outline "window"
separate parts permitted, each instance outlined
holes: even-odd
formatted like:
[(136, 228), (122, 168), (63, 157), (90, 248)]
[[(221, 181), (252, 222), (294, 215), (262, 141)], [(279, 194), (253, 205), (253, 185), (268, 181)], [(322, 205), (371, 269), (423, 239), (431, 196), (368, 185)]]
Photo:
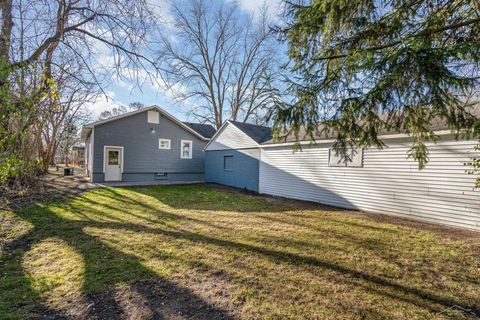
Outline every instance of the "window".
[(159, 112), (154, 110), (150, 110), (146, 113), (148, 113), (147, 119), (148, 123), (152, 123), (159, 124)]
[(118, 165), (119, 163), (119, 151), (108, 150), (108, 165)]
[(331, 167), (363, 167), (363, 148), (353, 148), (348, 150), (347, 154), (347, 158), (343, 157), (342, 159), (342, 154), (339, 150), (338, 153), (335, 149), (331, 148), (329, 150), (329, 161), (328, 165)]
[(159, 139), (159, 149), (171, 149), (170, 144), (170, 139)]
[(233, 171), (233, 156), (231, 155), (226, 155), (225, 157), (224, 155), (224, 159), (223, 166), (225, 171)]
[(181, 140), (181, 159), (192, 159), (192, 141), (186, 140)]

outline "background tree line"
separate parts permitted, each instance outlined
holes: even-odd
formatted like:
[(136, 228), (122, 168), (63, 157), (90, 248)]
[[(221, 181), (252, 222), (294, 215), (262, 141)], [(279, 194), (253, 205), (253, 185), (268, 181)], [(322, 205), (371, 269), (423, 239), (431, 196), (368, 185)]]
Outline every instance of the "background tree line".
[[(35, 176), (46, 171), (56, 153), (70, 141), (73, 133), (77, 134), (77, 127), (90, 119), (86, 104), (94, 102), (111, 76), (124, 68), (144, 69), (150, 73), (158, 71), (147, 55), (147, 30), (158, 23), (154, 10), (144, 1), (107, 0), (103, 1), (83, 0), (1, 0), (0, 5), (1, 15), (0, 48), (0, 192), (4, 193), (13, 189), (30, 185)], [(95, 68), (95, 56), (98, 43), (108, 48), (115, 64), (111, 70)]]
[[(479, 83), (480, 9), (478, 0), (417, 0), (387, 1), (365, 0), (346, 2), (342, 0), (287, 1), (280, 20), (269, 15), (268, 7), (264, 6), (256, 15), (244, 14), (234, 2), (195, 0), (171, 1), (167, 16), (155, 5), (146, 0), (0, 0), (1, 19), (0, 40), (0, 187), (4, 191), (15, 185), (28, 185), (34, 176), (45, 172), (59, 150), (68, 148), (73, 133), (85, 122), (94, 120), (86, 106), (95, 102), (114, 78), (125, 78), (140, 87), (148, 79), (170, 90), (178, 107), (195, 119), (219, 128), (226, 119), (273, 125), (279, 141), (288, 134), (297, 134), (303, 126), (312, 140), (320, 127), (336, 138), (335, 147), (341, 152), (355, 146), (384, 146), (379, 134), (386, 130), (404, 131), (412, 136), (411, 156), (422, 166), (429, 160), (425, 142), (437, 140), (431, 125), (433, 119), (445, 121), (450, 129), (460, 136), (478, 138), (480, 134), (479, 120), (472, 112)], [(128, 107), (121, 107), (101, 113), (100, 118), (107, 118), (143, 106), (139, 103)], [(97, 64), (99, 45), (111, 55), (111, 65), (105, 68)]]

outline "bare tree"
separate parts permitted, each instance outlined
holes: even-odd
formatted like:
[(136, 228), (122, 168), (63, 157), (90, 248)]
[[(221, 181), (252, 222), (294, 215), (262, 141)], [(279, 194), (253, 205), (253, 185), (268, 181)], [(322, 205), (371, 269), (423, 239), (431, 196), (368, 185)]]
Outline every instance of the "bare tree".
[(181, 101), (187, 101), (193, 116), (203, 122), (208, 122), (219, 128), (226, 118), (243, 121), (259, 121), (257, 117), (263, 107), (272, 103), (276, 97), (275, 80), (278, 65), (275, 52), (275, 40), (270, 29), (266, 6), (258, 19), (243, 14), (234, 3), (213, 3), (202, 0), (185, 0), (172, 3), (172, 13), (175, 22), (170, 31), (161, 37), (161, 47), (158, 60), (163, 63), (169, 82), (173, 88), (180, 86), (180, 90), (175, 90), (176, 97)]
[[(159, 76), (157, 66), (149, 56), (149, 37), (160, 19), (147, 0), (0, 0), (1, 21), (0, 34), (0, 166), (1, 176), (9, 180), (11, 163), (17, 163), (16, 174), (21, 163), (25, 164), (25, 168), (38, 168), (38, 158), (43, 159), (43, 171), (48, 164), (57, 147), (67, 123), (77, 119), (82, 105), (101, 91), (112, 77), (144, 78), (145, 74), (156, 81)], [(106, 63), (99, 63), (99, 57), (103, 57)]]
[(125, 113), (129, 111), (128, 110), (125, 106), (121, 105), (117, 106), (119, 107), (112, 107), (111, 109), (102, 111), (99, 115), (98, 118), (98, 120), (103, 120), (111, 118)]
[(145, 107), (144, 103), (138, 102), (134, 102), (130, 103), (126, 106), (120, 105), (109, 110), (106, 110), (100, 113), (98, 119), (101, 120), (107, 119), (113, 117), (132, 111), (139, 110)]
[(129, 103), (128, 108), (129, 106), (129, 109), (133, 111), (134, 110), (139, 110), (145, 108), (145, 104), (144, 104), (140, 102), (137, 101)]
[(65, 138), (65, 130), (75, 127), (77, 128), (84, 124), (90, 120), (90, 115), (84, 104), (88, 102), (92, 102), (96, 95), (93, 84), (89, 86), (84, 83), (80, 83), (71, 74), (80, 74), (85, 71), (82, 65), (71, 64), (71, 65), (57, 71), (53, 75), (58, 94), (54, 95), (48, 96), (48, 103), (44, 104), (39, 113), (38, 118), (34, 126), (36, 131), (34, 134), (38, 157), (42, 160), (42, 169), (47, 170), (49, 165), (53, 164), (54, 158), (57, 152), (59, 146)]

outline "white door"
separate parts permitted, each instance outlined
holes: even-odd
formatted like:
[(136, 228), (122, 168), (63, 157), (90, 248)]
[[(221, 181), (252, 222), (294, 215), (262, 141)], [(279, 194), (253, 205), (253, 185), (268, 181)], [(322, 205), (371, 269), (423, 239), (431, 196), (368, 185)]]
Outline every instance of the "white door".
[(106, 147), (105, 168), (105, 181), (121, 181), (121, 162), (123, 158), (122, 155), (122, 148)]

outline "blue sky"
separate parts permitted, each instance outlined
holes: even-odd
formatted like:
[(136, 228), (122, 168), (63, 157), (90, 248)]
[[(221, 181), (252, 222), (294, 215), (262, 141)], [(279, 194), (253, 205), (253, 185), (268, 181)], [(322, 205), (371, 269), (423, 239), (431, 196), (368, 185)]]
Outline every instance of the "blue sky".
[[(93, 119), (97, 118), (99, 113), (119, 105), (127, 105), (132, 102), (140, 102), (146, 105), (151, 105), (155, 104), (160, 106), (181, 120), (189, 120), (186, 114), (188, 106), (183, 106), (174, 103), (173, 96), (174, 93), (166, 88), (160, 82), (151, 81), (146, 79), (140, 87), (135, 87), (135, 82), (124, 79), (112, 79), (111, 83), (104, 88), (106, 95), (99, 96), (96, 102), (86, 106), (91, 111)], [(248, 14), (256, 14), (261, 6), (266, 2), (272, 14), (278, 13), (281, 4), (281, 0), (238, 0), (237, 2), (240, 9)], [(102, 65), (108, 65), (110, 57), (109, 49), (99, 45), (97, 55), (97, 62)], [(165, 1), (161, 0), (153, 0), (154, 5), (158, 8), (158, 13), (164, 16), (168, 15), (168, 8)], [(231, 0), (220, 0), (231, 2)]]

